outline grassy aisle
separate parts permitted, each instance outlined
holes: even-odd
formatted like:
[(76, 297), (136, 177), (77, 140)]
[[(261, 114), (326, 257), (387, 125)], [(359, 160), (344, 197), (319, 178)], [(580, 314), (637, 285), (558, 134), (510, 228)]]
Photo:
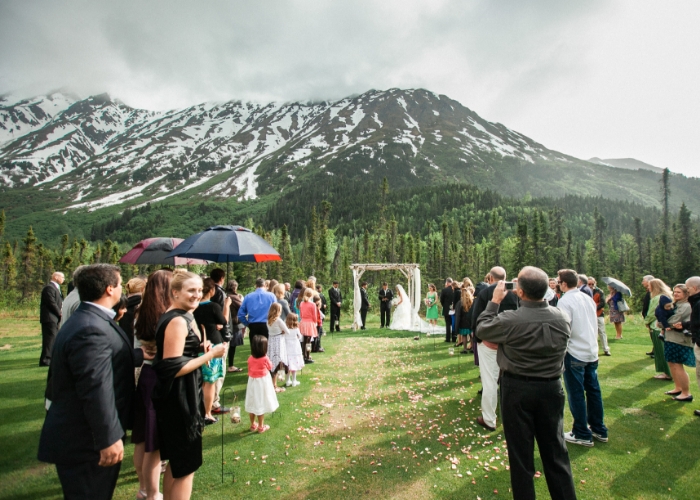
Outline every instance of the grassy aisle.
[[(413, 341), (412, 334), (370, 329), (363, 335), (346, 331), (324, 338), (325, 353), (315, 354), (316, 363), (305, 368), (300, 378), (302, 384), (279, 395), (281, 409), (265, 421), (273, 428), (263, 436), (247, 432), (247, 413), (239, 425), (224, 421), (224, 483), (221, 478), (221, 424), (206, 428), (204, 437), (205, 463), (196, 475), (194, 499), (247, 498), (510, 498), (507, 454), (500, 424), (495, 433), (487, 433), (473, 422), (480, 412), (478, 371), (471, 356), (448, 355), (448, 345), (438, 337)], [(654, 379), (654, 362), (644, 355), (651, 343), (639, 323), (627, 322), (623, 341), (611, 341), (612, 357), (602, 358), (599, 372), (611, 442), (590, 448), (569, 446), (579, 498), (696, 498), (700, 436), (700, 420), (691, 413), (697, 405), (676, 403), (662, 393), (672, 385)], [(39, 323), (34, 319), (0, 317), (0, 345), (11, 346), (0, 351), (0, 498), (33, 499), (60, 498), (60, 489), (54, 469), (35, 460), (39, 432), (43, 421), (42, 397), (46, 371), (36, 366), (40, 347)], [(129, 444), (115, 498), (133, 499), (137, 488)], [(247, 380), (245, 374), (229, 374), (226, 383), (242, 401)], [(548, 499), (545, 478), (536, 479), (538, 496)], [(247, 345), (237, 352), (238, 366), (244, 367), (249, 351)], [(565, 410), (567, 430), (572, 420)], [(232, 404), (230, 390), (225, 404)]]

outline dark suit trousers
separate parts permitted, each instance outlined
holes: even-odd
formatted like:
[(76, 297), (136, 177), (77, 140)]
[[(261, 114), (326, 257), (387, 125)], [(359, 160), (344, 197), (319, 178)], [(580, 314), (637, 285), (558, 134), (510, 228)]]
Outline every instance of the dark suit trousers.
[(260, 335), (266, 337), (264, 338), (269, 338), (268, 326), (266, 322), (259, 323), (249, 323), (248, 327), (249, 331), (249, 341), (252, 346), (252, 340), (255, 335)]
[(366, 309), (360, 309), (360, 312), (362, 325), (361, 325), (363, 328), (366, 327), (366, 318), (368, 310)]
[(389, 301), (385, 302), (382, 302), (380, 309), (381, 309), (380, 313), (381, 319), (381, 327), (389, 327), (391, 319), (391, 306)]
[(52, 351), (54, 343), (58, 330), (58, 323), (50, 322), (41, 322), (42, 334), (42, 349), (39, 366), (47, 366), (50, 364)]
[(533, 477), (535, 473), (534, 458), (534, 441), (536, 438), (550, 495), (553, 500), (571, 500), (576, 498), (575, 490), (567, 447), (563, 435), (563, 414), (565, 398), (560, 379), (552, 381), (528, 381), (511, 378), (505, 373), (501, 380), (501, 414), (510, 462), (510, 472), (513, 496), (515, 500), (535, 500), (535, 491)]
[(335, 331), (339, 331), (340, 313), (340, 308), (334, 305), (336, 304), (331, 304), (330, 311), (331, 311), (330, 318), (330, 330), (331, 332)]
[(452, 318), (453, 317), (448, 314), (444, 316), (446, 324), (446, 342), (450, 342), (454, 340), (452, 336)]
[(70, 465), (60, 464), (56, 464), (57, 471), (62, 487), (65, 500), (108, 500), (112, 498), (115, 489), (121, 466), (121, 462), (111, 467), (100, 467), (96, 461)]

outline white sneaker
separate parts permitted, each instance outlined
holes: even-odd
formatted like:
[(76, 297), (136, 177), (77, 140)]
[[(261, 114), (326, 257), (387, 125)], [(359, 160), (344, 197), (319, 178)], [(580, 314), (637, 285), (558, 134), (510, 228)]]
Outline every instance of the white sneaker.
[(292, 382), (291, 380), (287, 380), (286, 383), (286, 387), (290, 387), (292, 386)]
[(295, 387), (300, 385), (300, 382), (298, 381), (294, 381), (292, 385), (293, 386)]
[(593, 447), (594, 445), (593, 440), (588, 440), (580, 439), (574, 436), (572, 431), (564, 434), (564, 438), (567, 442), (584, 446), (589, 447)]
[(593, 438), (601, 442), (607, 443), (609, 440), (610, 439), (606, 436), (603, 436), (592, 431), (591, 430)]

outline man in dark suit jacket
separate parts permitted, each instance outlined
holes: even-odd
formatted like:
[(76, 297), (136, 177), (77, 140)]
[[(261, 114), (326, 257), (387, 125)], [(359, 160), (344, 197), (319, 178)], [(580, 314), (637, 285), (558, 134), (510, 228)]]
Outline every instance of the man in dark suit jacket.
[(333, 281), (333, 285), (331, 289), (329, 289), (330, 311), (331, 312), (330, 327), (330, 332), (334, 331), (334, 324), (335, 326), (335, 331), (339, 332), (340, 330), (339, 324), (342, 300), (342, 294), (339, 288), (339, 281)]
[(446, 323), (446, 337), (445, 342), (451, 342), (456, 341), (456, 335), (452, 336), (452, 319), (450, 314), (449, 314), (454, 301), (454, 292), (452, 286), (453, 280), (450, 278), (446, 278), (445, 287), (441, 292), (439, 299), (442, 307), (442, 314)]
[(54, 347), (50, 379), (52, 398), (41, 433), (38, 454), (39, 460), (56, 464), (65, 499), (111, 499), (116, 484), (124, 451), (123, 440), (130, 421), (134, 391), (134, 368), (143, 364), (144, 352), (140, 349), (133, 349), (126, 334), (113, 319), (112, 307), (119, 301), (122, 291), (119, 267), (107, 264), (95, 264), (84, 268), (77, 277), (76, 284), (83, 302), (60, 330)]
[(64, 281), (64, 274), (60, 272), (54, 272), (49, 283), (43, 289), (41, 294), (40, 311), (40, 320), (42, 332), (42, 350), (39, 363), (40, 366), (49, 366), (51, 361), (52, 350), (61, 318), (61, 312), (63, 297), (60, 286)]
[(593, 293), (592, 289), (588, 286), (588, 279), (587, 275), (583, 274), (579, 274), (578, 277), (578, 286), (579, 290), (587, 295), (592, 299), (593, 299)]
[(381, 324), (380, 328), (389, 327), (391, 319), (391, 302), (393, 299), (393, 294), (392, 290), (388, 289), (388, 285), (385, 281), (378, 293), (380, 302), (380, 312)]
[(362, 283), (360, 289), (361, 300), (360, 311), (362, 325), (360, 329), (365, 330), (366, 328), (366, 318), (368, 310), (371, 306), (368, 298), (367, 291), (367, 287), (368, 283), (366, 281)]

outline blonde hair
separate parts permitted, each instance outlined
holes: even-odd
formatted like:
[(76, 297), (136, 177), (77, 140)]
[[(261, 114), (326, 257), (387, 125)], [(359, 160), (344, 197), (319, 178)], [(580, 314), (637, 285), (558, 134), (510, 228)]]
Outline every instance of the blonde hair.
[(650, 286), (650, 294), (652, 298), (659, 295), (664, 295), (668, 297), (668, 298), (672, 298), (672, 293), (668, 286), (660, 279), (653, 279), (649, 282)]
[(268, 313), (267, 324), (270, 325), (273, 323), (280, 317), (282, 309), (280, 304), (278, 303), (273, 303), (270, 307)]
[(194, 273), (188, 271), (184, 269), (176, 269), (173, 271), (172, 278), (170, 285), (171, 291), (176, 290), (181, 292), (183, 285), (187, 280), (194, 279), (198, 280), (201, 284), (202, 280), (201, 277)]
[[(688, 299), (689, 293), (685, 284), (681, 283), (682, 284), (676, 284), (673, 288), (673, 290), (678, 289), (683, 293), (684, 297), (681, 301), (685, 301)], [(679, 301), (674, 301), (675, 304)]]
[(473, 295), (475, 290), (473, 286), (470, 285), (462, 289), (461, 294), (461, 303), (463, 311), (466, 312), (471, 308), (474, 300), (474, 296)]
[(125, 286), (125, 290), (127, 294), (141, 293), (144, 291), (146, 284), (146, 280), (140, 277), (134, 277), (127, 282)]
[(279, 284), (274, 287), (273, 292), (277, 298), (281, 298), (284, 296), (286, 289), (285, 291), (285, 287), (283, 284)]
[(286, 319), (286, 325), (289, 329), (298, 328), (298, 316), (294, 313), (288, 313)]
[(306, 288), (304, 291), (303, 296), (303, 300), (308, 302), (311, 297), (313, 297), (314, 294), (313, 289), (309, 288)]

